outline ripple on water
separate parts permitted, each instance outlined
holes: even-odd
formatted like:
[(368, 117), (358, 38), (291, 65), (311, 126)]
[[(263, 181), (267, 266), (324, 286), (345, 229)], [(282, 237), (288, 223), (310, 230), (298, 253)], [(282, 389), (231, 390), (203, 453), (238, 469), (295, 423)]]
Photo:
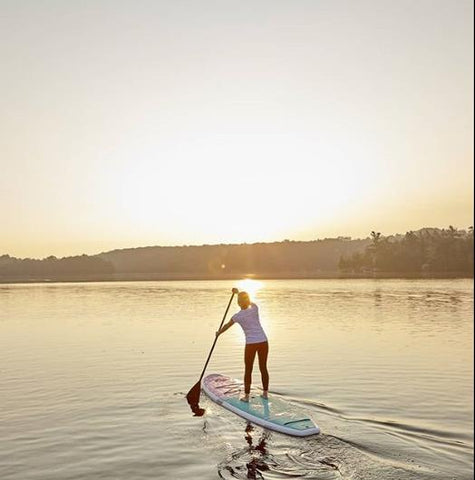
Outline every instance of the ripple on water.
[(247, 445), (242, 448), (232, 451), (217, 467), (220, 478), (254, 479), (298, 477), (303, 478), (312, 478), (325, 480), (342, 479), (337, 458), (317, 454), (313, 451), (307, 451), (294, 448), (288, 451), (274, 447), (271, 440), (272, 434), (265, 430), (258, 429), (249, 424), (245, 428), (245, 438)]
[(248, 424), (245, 428), (245, 444), (236, 448), (230, 448), (226, 456), (217, 466), (218, 476), (224, 479), (275, 479), (298, 478), (325, 480), (349, 479), (356, 480), (419, 480), (436, 478), (429, 469), (403, 462), (379, 458), (362, 451), (348, 443), (337, 438), (323, 434), (314, 439), (288, 439), (281, 435), (272, 433)]

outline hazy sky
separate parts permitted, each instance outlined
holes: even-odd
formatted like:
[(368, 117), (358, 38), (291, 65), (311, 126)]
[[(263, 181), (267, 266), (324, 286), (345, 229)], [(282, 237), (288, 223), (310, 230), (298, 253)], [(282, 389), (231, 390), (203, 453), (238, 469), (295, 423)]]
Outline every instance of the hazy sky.
[(270, 0), (187, 0), (113, 0), (0, 0), (0, 167), (0, 252), (18, 256), (72, 255), (133, 246), (311, 239), (342, 235), (365, 237), (373, 229), (389, 234), (429, 226), (466, 228), (473, 223), (473, 8), (470, 0)]

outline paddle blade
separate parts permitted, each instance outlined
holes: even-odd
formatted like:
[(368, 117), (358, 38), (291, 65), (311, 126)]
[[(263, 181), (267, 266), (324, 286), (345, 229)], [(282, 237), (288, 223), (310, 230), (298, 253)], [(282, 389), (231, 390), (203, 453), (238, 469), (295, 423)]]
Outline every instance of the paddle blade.
[(201, 382), (199, 381), (190, 389), (191, 390), (187, 393), (186, 398), (190, 406), (195, 405), (199, 403), (199, 401), (201, 390)]
[(187, 401), (191, 409), (195, 416), (201, 416), (205, 413), (204, 409), (200, 408), (199, 404), (199, 400), (201, 391), (201, 383), (199, 380), (190, 390), (186, 396)]

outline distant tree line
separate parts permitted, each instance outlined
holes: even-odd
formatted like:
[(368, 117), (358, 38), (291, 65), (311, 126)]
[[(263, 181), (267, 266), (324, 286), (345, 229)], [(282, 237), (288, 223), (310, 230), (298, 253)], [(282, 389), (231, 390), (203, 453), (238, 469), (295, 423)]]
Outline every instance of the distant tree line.
[(378, 232), (372, 232), (370, 238), (353, 240), (349, 237), (329, 238), (307, 242), (286, 240), (281, 242), (247, 244), (164, 247), (158, 246), (116, 250), (91, 256), (84, 255), (61, 258), (51, 256), (41, 260), (28, 258), (20, 259), (6, 255), (0, 256), (0, 281), (87, 280), (173, 278), (232, 278), (248, 275), (279, 278), (332, 276), (362, 276), (383, 273), (402, 275), (407, 273), (423, 276), (433, 273), (450, 275), (457, 274), (468, 276), (473, 275), (473, 227), (465, 231), (450, 227), (446, 229), (427, 228), (400, 235), (384, 237)]
[(363, 251), (341, 256), (339, 264), (340, 270), (344, 272), (362, 273), (366, 272), (413, 273), (429, 274), (434, 273), (456, 273), (473, 275), (473, 227), (469, 227), (468, 230), (459, 230), (450, 225), (447, 229), (424, 228), (418, 231), (409, 231), (404, 236), (400, 235), (384, 237), (380, 232), (371, 231), (371, 242)]
[(128, 275), (132, 278), (139, 278), (141, 274), (148, 279), (153, 273), (163, 277), (177, 278), (185, 276), (208, 278), (225, 278), (250, 274), (275, 276), (293, 274), (312, 276), (321, 272), (337, 272), (340, 257), (361, 250), (369, 243), (369, 239), (352, 240), (348, 236), (305, 242), (286, 240), (282, 242), (246, 244), (163, 247), (158, 246), (116, 250), (93, 256), (84, 255), (59, 259), (52, 256), (41, 260), (28, 258), (20, 259), (6, 255), (0, 256), (0, 280), (17, 279), (21, 278), (42, 280), (78, 277), (110, 278), (114, 276), (122, 278)]
[(92, 275), (109, 274), (114, 272), (114, 268), (111, 263), (97, 256), (90, 256), (84, 255), (60, 258), (61, 259), (51, 256), (41, 260), (28, 258), (20, 259), (3, 254), (0, 258), (0, 277), (15, 278), (15, 277), (28, 278), (32, 277), (42, 279), (83, 275)]
[(111, 251), (100, 256), (114, 265), (116, 272), (127, 273), (154, 273), (201, 274), (212, 275), (279, 274), (330, 272), (338, 271), (338, 263), (341, 255), (350, 255), (354, 252), (362, 250), (369, 243), (369, 239), (352, 240), (348, 237), (340, 237), (306, 242), (285, 240), (281, 242), (248, 244), (187, 246), (181, 247), (148, 247)]

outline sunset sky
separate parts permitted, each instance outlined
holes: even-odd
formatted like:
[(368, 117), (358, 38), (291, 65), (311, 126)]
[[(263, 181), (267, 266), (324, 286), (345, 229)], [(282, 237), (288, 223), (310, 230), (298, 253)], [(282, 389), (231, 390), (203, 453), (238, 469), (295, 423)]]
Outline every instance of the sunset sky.
[(473, 6), (470, 0), (284, 0), (263, 1), (101, 0), (0, 0), (1, 107), (0, 112), (0, 254), (37, 257), (93, 253), (122, 247), (312, 239), (345, 235), (365, 238), (372, 229), (391, 234), (428, 226), (466, 228), (473, 223)]

